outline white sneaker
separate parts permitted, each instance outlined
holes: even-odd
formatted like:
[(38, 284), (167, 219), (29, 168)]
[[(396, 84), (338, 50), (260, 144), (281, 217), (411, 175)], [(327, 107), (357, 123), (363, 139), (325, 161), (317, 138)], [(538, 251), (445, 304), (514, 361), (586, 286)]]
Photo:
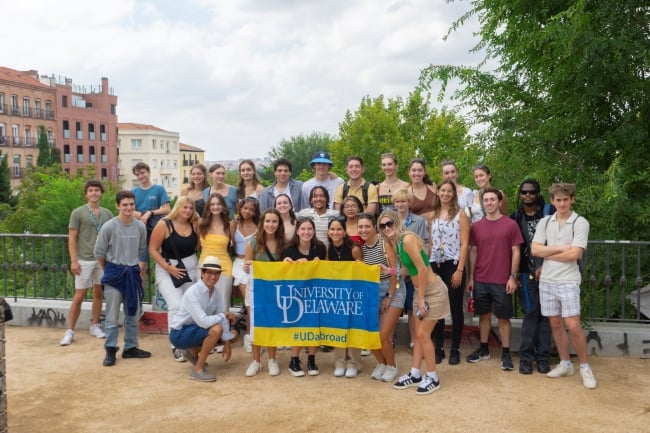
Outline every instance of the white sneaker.
[(244, 347), (247, 353), (252, 353), (252, 342), (251, 338), (249, 334), (245, 334), (243, 340)]
[(552, 378), (557, 378), (561, 377), (572, 376), (574, 373), (574, 368), (572, 364), (568, 366), (564, 366), (564, 365), (560, 363), (553, 369), (547, 373), (547, 377)]
[(334, 377), (342, 377), (345, 375), (346, 371), (346, 369), (342, 367), (336, 367), (333, 373)]
[(62, 346), (66, 346), (71, 344), (73, 340), (74, 331), (68, 328), (65, 332), (64, 336), (60, 342), (61, 347)]
[(597, 383), (592, 371), (590, 367), (586, 367), (588, 368), (580, 368), (580, 374), (582, 378), (583, 384), (584, 387), (590, 389), (594, 389), (597, 387)]
[(357, 377), (358, 373), (358, 371), (356, 368), (352, 367), (348, 367), (345, 372), (345, 377), (348, 378), (353, 378)]
[(262, 370), (262, 366), (260, 362), (253, 360), (250, 364), (245, 373), (245, 376), (250, 377), (254, 376)]
[(99, 324), (91, 324), (89, 332), (90, 332), (90, 335), (95, 337), (99, 339), (103, 339), (106, 338), (106, 335)]
[(391, 366), (386, 366), (386, 367), (382, 376), (381, 379), (384, 382), (392, 382), (397, 378), (398, 374), (398, 369), (395, 365), (395, 367)]
[(372, 354), (371, 350), (367, 349), (362, 349), (360, 352), (360, 356), (370, 356)]
[(377, 365), (371, 374), (370, 377), (375, 380), (381, 380), (381, 378), (382, 378), (387, 365), (381, 364), (377, 364)]
[(269, 359), (268, 362), (268, 367), (269, 375), (272, 376), (278, 376), (280, 373), (280, 369), (278, 364), (276, 360), (274, 359)]

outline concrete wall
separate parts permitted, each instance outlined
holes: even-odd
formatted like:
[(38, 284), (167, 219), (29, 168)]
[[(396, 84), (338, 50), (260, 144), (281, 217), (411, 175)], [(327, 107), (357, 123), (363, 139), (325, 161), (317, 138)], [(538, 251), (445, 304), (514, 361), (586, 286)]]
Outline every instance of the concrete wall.
[[(588, 343), (589, 353), (593, 355), (604, 356), (627, 356), (639, 358), (650, 358), (650, 325), (644, 324), (625, 324), (596, 322), (591, 324), (592, 328), (586, 330)], [(70, 302), (64, 301), (20, 299), (15, 303), (12, 298), (7, 300), (13, 310), (14, 320), (6, 324), (13, 326), (27, 326), (57, 328), (63, 329), (67, 328), (67, 319)], [(142, 332), (165, 333), (166, 329), (166, 313), (153, 311), (150, 305), (145, 305), (146, 320), (141, 323)], [(478, 319), (474, 318), (466, 325), (462, 343), (478, 347), (479, 340), (478, 327)], [(77, 323), (77, 330), (87, 331), (90, 323), (90, 302), (84, 302), (80, 317)], [(407, 345), (409, 340), (407, 323), (404, 316), (400, 321), (396, 335), (396, 344)], [(521, 319), (512, 319), (513, 328), (511, 347), (515, 352), (519, 346), (519, 339), (521, 323)], [(496, 321), (493, 321), (493, 329), (491, 337), (491, 345), (499, 346)], [(232, 312), (238, 312), (239, 308), (233, 308)]]

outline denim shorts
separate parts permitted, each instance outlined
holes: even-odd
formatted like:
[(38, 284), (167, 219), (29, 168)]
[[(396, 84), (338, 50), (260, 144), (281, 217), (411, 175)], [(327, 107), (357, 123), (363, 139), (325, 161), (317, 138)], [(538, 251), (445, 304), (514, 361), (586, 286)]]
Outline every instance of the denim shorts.
[[(392, 307), (403, 309), (406, 297), (406, 290), (405, 285), (402, 281), (397, 289), (393, 293), (390, 305)], [(384, 279), (380, 280), (379, 295), (379, 300), (380, 306), (383, 299), (385, 298), (389, 288), (390, 283), (390, 279)]]
[(195, 324), (191, 324), (182, 327), (181, 329), (172, 329), (170, 332), (170, 340), (172, 344), (175, 347), (179, 349), (190, 349), (190, 348), (202, 346), (204, 340), (208, 335), (208, 329), (203, 328)]

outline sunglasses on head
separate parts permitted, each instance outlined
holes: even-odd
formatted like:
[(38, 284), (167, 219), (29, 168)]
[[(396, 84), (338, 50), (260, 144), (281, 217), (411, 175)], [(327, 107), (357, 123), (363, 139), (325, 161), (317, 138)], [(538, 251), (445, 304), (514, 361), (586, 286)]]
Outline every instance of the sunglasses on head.
[(378, 226), (380, 230), (383, 230), (387, 228), (393, 228), (395, 224), (395, 222), (391, 220), (388, 221), (384, 223), (379, 223)]

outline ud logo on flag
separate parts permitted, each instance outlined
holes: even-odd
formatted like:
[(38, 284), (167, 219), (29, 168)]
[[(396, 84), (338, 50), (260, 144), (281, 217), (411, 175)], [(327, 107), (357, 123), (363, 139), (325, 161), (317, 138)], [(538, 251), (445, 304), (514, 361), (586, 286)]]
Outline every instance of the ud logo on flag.
[(307, 346), (322, 345), (376, 349), (381, 347), (379, 336), (379, 266), (353, 262), (312, 261), (299, 263), (279, 262), (255, 262), (249, 287), (251, 298), (251, 335), (256, 345), (265, 346)]

